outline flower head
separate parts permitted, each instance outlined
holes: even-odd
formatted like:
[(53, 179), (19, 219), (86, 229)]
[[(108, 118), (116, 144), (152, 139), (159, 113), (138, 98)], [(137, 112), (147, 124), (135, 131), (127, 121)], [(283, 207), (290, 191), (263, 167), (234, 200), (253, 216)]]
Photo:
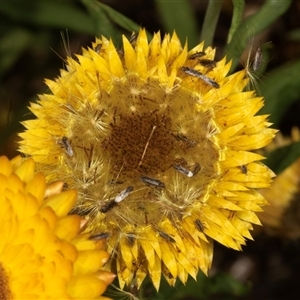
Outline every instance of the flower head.
[(253, 188), (268, 187), (273, 173), (259, 161), (264, 157), (249, 151), (265, 146), (273, 138), (275, 131), (267, 128), (270, 124), (266, 120), (266, 116), (255, 116), (263, 104), (262, 98), (256, 97), (253, 92), (242, 92), (247, 82), (245, 70), (227, 77), (230, 67), (225, 58), (218, 62), (214, 60), (215, 50), (210, 47), (203, 49), (203, 43), (188, 52), (187, 45), (182, 46), (176, 34), (165, 36), (162, 40), (158, 32), (149, 43), (145, 31), (141, 30), (138, 35), (130, 41), (123, 36), (123, 49), (117, 49), (111, 40), (105, 38), (97, 39), (92, 49), (83, 49), (82, 55), (77, 55), (76, 59), (68, 58), (68, 66), (56, 81), (45, 81), (53, 94), (40, 95), (40, 100), (29, 108), (38, 118), (23, 123), (27, 130), (22, 134), (21, 151), (32, 156), (40, 168), (52, 179), (63, 179), (71, 187), (79, 190), (79, 198), (74, 213), (86, 216), (89, 221), (87, 231), (108, 235), (108, 250), (111, 254), (110, 268), (118, 273), (121, 287), (133, 282), (139, 287), (147, 274), (158, 289), (162, 273), (170, 284), (174, 284), (177, 278), (185, 283), (189, 274), (194, 277), (200, 268), (205, 274), (210, 267), (213, 254), (213, 239), (228, 247), (240, 250), (246, 238), (250, 238), (251, 223), (260, 224), (256, 214), (266, 202)]
[(108, 299), (101, 296), (107, 285), (114, 279), (114, 274), (99, 270), (108, 258), (108, 253), (101, 249), (100, 245), (89, 239), (89, 234), (79, 234), (81, 219), (78, 215), (67, 215), (76, 201), (76, 191), (72, 190), (60, 192), (63, 183), (59, 182), (46, 186), (45, 177), (40, 173), (34, 175), (34, 159), (28, 159), (22, 162), (21, 156), (10, 161), (3, 155), (0, 159), (0, 230), (1, 234), (0, 245), (0, 299), (75, 299), (79, 298), (98, 299)]
[[(263, 212), (259, 213), (259, 217), (267, 233), (280, 236), (291, 239), (297, 239), (300, 237), (299, 216), (300, 208), (299, 204), (300, 192), (300, 188), (299, 184), (300, 180), (300, 158), (298, 158), (275, 178), (271, 188), (267, 189), (263, 189), (259, 191), (268, 201), (269, 205), (265, 207)], [(284, 137), (279, 133), (271, 144), (270, 143), (263, 151), (268, 152), (277, 148), (283, 147), (300, 141), (300, 133), (299, 129), (295, 127), (292, 131), (291, 137)]]

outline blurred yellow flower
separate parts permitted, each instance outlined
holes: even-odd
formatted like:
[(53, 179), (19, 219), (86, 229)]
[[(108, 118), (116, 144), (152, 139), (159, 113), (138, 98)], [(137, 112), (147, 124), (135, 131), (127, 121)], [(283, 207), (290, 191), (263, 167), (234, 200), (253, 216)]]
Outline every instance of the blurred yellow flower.
[(177, 278), (186, 283), (189, 274), (195, 278), (199, 269), (207, 274), (213, 260), (213, 239), (233, 249), (240, 250), (246, 238), (250, 239), (251, 223), (260, 224), (256, 214), (267, 201), (253, 188), (269, 187), (273, 173), (259, 161), (264, 157), (249, 151), (266, 146), (273, 138), (275, 130), (268, 128), (267, 116), (254, 116), (263, 105), (263, 100), (252, 92), (242, 92), (247, 83), (245, 70), (227, 76), (230, 67), (225, 58), (218, 62), (214, 60), (215, 50), (210, 47), (203, 49), (203, 43), (188, 51), (187, 43), (183, 47), (175, 33), (161, 38), (158, 32), (149, 43), (145, 31), (141, 30), (129, 40), (123, 36), (123, 47), (119, 50), (107, 38), (96, 39), (92, 49), (83, 49), (82, 55), (67, 59), (67, 70), (62, 70), (60, 78), (46, 82), (52, 93), (41, 95), (38, 103), (32, 103), (30, 109), (38, 118), (23, 123), (27, 130), (21, 134), (21, 151), (34, 159), (51, 180), (63, 179), (70, 187), (79, 190), (79, 199), (74, 212), (87, 217), (88, 223), (86, 231), (108, 237), (109, 269), (117, 273), (121, 288), (132, 283), (139, 287), (147, 274), (158, 290), (162, 273), (170, 284), (174, 285)]
[[(278, 235), (285, 238), (294, 239), (298, 239), (300, 236), (300, 225), (299, 227), (300, 219), (300, 158), (299, 158), (279, 174), (274, 181), (271, 188), (262, 190), (259, 191), (268, 201), (269, 205), (265, 207), (263, 212), (259, 213), (259, 217), (263, 225), (266, 232), (272, 235)], [(294, 142), (300, 142), (300, 130), (296, 127), (292, 129), (291, 137), (285, 137), (279, 133), (271, 144), (268, 145), (264, 150), (266, 153), (272, 150), (289, 145)]]
[(0, 245), (0, 299), (109, 299), (101, 296), (101, 295), (114, 278), (113, 274), (100, 269), (108, 259), (108, 253), (101, 249), (100, 245), (91, 240), (87, 234), (79, 234), (81, 221), (81, 217), (68, 214), (76, 202), (77, 191), (72, 190), (61, 192), (63, 185), (60, 181), (47, 186), (44, 175), (40, 173), (34, 175), (34, 163), (33, 159), (22, 160), (21, 156), (10, 161), (3, 155), (0, 159), (0, 230), (1, 234)]

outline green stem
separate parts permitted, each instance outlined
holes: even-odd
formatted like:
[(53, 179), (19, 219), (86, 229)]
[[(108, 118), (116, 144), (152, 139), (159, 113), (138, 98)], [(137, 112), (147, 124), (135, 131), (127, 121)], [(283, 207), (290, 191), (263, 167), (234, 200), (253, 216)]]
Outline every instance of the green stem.
[(206, 46), (208, 45), (212, 45), (213, 39), (215, 32), (216, 27), (221, 9), (222, 4), (224, 0), (210, 0), (207, 8), (202, 29), (201, 36), (201, 40), (204, 41)]

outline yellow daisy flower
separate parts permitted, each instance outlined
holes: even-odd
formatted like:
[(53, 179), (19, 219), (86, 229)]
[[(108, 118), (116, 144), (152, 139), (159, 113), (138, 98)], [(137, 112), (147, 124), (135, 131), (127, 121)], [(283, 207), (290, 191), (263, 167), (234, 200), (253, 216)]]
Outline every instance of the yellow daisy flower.
[(17, 157), (10, 162), (6, 157), (2, 156), (0, 160), (0, 230), (1, 234), (0, 245), (0, 299), (109, 299), (101, 296), (101, 295), (114, 278), (114, 274), (100, 270), (103, 265), (109, 258), (108, 253), (100, 248), (104, 247), (90, 239), (88, 234), (78, 234), (81, 226), (81, 217), (76, 215), (67, 215), (76, 202), (77, 194), (74, 190), (60, 192), (63, 185), (60, 181), (46, 187), (45, 176), (40, 173), (34, 174), (34, 162), (32, 158), (23, 161), (21, 157)]
[(251, 223), (260, 224), (256, 214), (267, 201), (253, 188), (269, 187), (273, 173), (259, 161), (264, 157), (249, 151), (266, 146), (272, 139), (276, 130), (271, 130), (265, 116), (254, 116), (263, 105), (263, 100), (252, 92), (242, 92), (247, 83), (244, 70), (227, 77), (230, 67), (225, 58), (218, 62), (214, 60), (215, 50), (210, 47), (203, 49), (203, 43), (189, 51), (186, 43), (183, 47), (175, 33), (162, 38), (158, 32), (149, 43), (144, 29), (129, 40), (123, 36), (123, 47), (117, 50), (112, 41), (104, 37), (96, 40), (91, 49), (83, 49), (82, 55), (67, 59), (67, 70), (62, 70), (60, 78), (46, 82), (52, 93), (40, 96), (38, 103), (32, 103), (30, 109), (38, 118), (23, 123), (27, 130), (21, 134), (21, 151), (34, 159), (51, 180), (61, 179), (79, 191), (79, 198), (74, 213), (85, 215), (89, 222), (86, 230), (101, 235), (108, 236), (109, 268), (117, 273), (121, 288), (132, 283), (139, 287), (147, 274), (158, 290), (162, 273), (170, 284), (174, 285), (177, 278), (186, 283), (189, 274), (195, 278), (199, 269), (207, 274), (212, 262), (214, 240), (239, 251), (246, 238), (250, 239)]
[[(259, 217), (263, 225), (266, 232), (272, 235), (277, 235), (291, 239), (298, 239), (300, 236), (300, 228), (299, 223), (300, 217), (299, 213), (300, 177), (300, 158), (299, 158), (277, 176), (274, 181), (271, 188), (262, 190), (259, 191), (268, 201), (269, 205), (265, 207), (263, 212), (259, 213)], [(299, 129), (294, 127), (290, 138), (283, 136), (279, 133), (271, 144), (267, 146), (264, 150), (268, 152), (275, 149), (289, 145), (294, 142), (300, 142), (300, 133)]]

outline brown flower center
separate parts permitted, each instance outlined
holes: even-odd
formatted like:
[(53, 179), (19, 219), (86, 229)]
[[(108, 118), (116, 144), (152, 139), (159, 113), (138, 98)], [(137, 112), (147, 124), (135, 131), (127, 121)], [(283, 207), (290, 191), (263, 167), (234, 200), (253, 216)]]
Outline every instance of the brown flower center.
[(170, 117), (163, 115), (159, 116), (158, 112), (148, 112), (150, 113), (134, 114), (127, 116), (119, 115), (119, 121), (112, 125), (111, 133), (102, 143), (107, 153), (112, 159), (112, 163), (116, 170), (122, 170), (122, 175), (132, 177), (139, 173), (151, 175), (156, 175), (174, 165), (174, 145), (176, 140), (172, 133), (172, 125)]
[[(180, 86), (179, 81), (173, 89), (167, 89), (154, 79), (149, 79), (145, 82), (134, 75), (128, 74), (126, 80), (112, 82), (109, 92), (101, 91), (99, 102), (81, 108), (79, 121), (73, 122), (70, 132), (75, 133), (71, 138), (65, 137), (61, 140), (60, 145), (68, 164), (76, 177), (81, 178), (82, 185), (78, 187), (82, 197), (76, 212), (83, 214), (92, 212), (102, 216), (100, 221), (105, 219), (105, 224), (114, 224), (118, 227), (133, 223), (137, 226), (159, 223), (165, 216), (180, 219), (195, 199), (199, 201), (206, 192), (207, 185), (216, 172), (216, 163), (218, 159), (218, 151), (209, 137), (213, 129), (212, 121), (213, 116), (207, 111), (200, 111), (195, 107), (201, 102), (200, 94), (194, 93)], [(101, 222), (92, 218), (99, 228)]]

